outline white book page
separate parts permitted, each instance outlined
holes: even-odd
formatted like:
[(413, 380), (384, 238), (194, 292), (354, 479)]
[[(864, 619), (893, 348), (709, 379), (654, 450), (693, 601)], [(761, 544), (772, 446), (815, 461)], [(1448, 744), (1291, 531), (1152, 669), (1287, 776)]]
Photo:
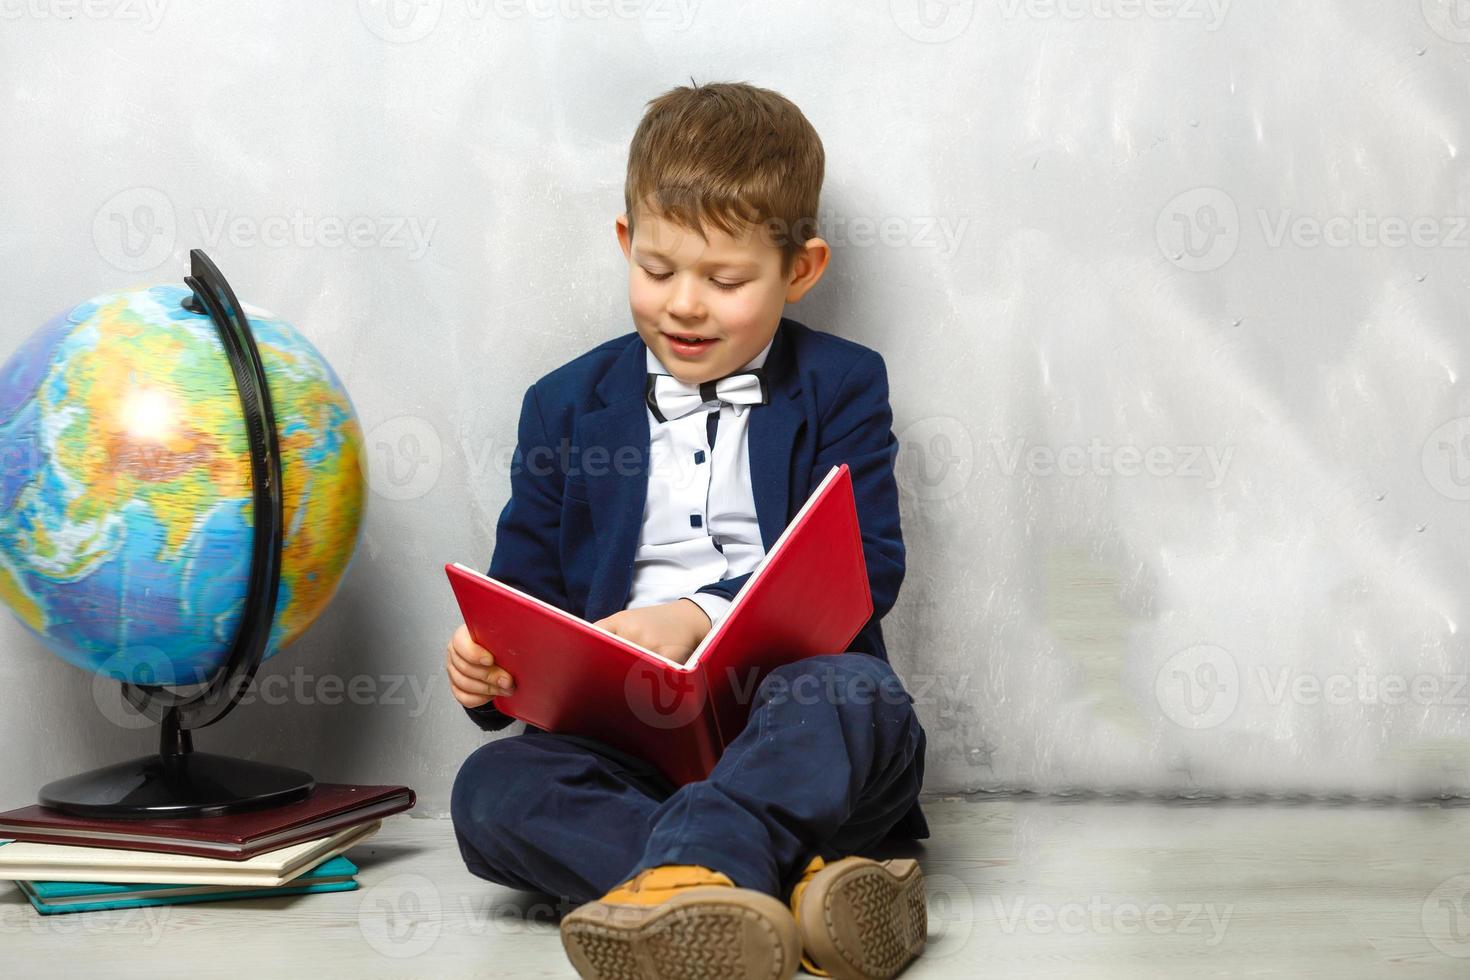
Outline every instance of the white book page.
[(630, 650), (652, 658), (681, 670), (689, 670), (688, 666), (676, 662), (599, 626), (498, 579), (493, 579), (484, 573), (455, 561), (454, 567), (486, 581), (493, 581), (502, 587), (528, 600), (562, 618), (598, 632)]

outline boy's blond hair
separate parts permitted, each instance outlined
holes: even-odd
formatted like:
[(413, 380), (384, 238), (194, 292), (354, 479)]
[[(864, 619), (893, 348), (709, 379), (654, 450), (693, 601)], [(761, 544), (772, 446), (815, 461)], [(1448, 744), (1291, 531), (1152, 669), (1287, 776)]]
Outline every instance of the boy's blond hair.
[(631, 236), (640, 209), (703, 235), (702, 228), (712, 226), (735, 238), (758, 230), (782, 252), (782, 275), (788, 275), (794, 258), (808, 238), (817, 236), (816, 219), (824, 169), (824, 150), (818, 134), (796, 105), (777, 92), (740, 82), (676, 87), (650, 101), (631, 141), (625, 187), (625, 206)]

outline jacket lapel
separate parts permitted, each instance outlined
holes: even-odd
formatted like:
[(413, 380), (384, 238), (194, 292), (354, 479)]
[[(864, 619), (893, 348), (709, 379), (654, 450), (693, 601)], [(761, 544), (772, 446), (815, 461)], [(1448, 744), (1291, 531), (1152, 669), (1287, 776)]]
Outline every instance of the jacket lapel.
[(768, 554), (786, 526), (790, 501), (794, 440), (804, 421), (798, 396), (802, 392), (791, 349), (791, 331), (783, 317), (765, 364), (770, 388), (770, 403), (753, 409), (747, 431), (748, 450), (753, 493), (763, 546)]
[[(598, 543), (598, 567), (593, 576), (585, 618), (593, 622), (624, 608), (630, 593), (634, 563), (647, 496), (650, 431), (644, 397), (646, 366), (645, 344), (636, 332), (594, 389), (603, 406), (580, 417), (574, 429), (574, 445), (581, 450), (575, 460), (596, 446), (602, 458), (583, 464), (593, 527)], [(790, 492), (792, 449), (803, 419), (797, 396), (802, 391), (790, 350), (790, 331), (783, 317), (764, 365), (770, 389), (770, 403), (753, 408), (747, 433), (753, 493), (763, 545), (768, 553), (787, 524)]]

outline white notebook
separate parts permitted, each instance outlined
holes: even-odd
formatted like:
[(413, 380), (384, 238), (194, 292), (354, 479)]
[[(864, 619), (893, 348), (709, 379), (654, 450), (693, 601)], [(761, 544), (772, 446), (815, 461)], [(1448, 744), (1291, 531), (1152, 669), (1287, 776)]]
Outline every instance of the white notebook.
[(194, 884), (279, 887), (376, 833), (383, 821), (372, 820), (339, 830), (324, 838), (297, 843), (241, 861), (156, 852), (17, 841), (0, 845), (0, 879), (123, 883)]

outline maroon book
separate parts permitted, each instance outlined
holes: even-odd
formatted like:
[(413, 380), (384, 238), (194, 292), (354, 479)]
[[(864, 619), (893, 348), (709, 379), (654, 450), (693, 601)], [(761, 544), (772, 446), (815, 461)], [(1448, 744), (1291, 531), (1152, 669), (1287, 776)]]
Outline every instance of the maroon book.
[(336, 830), (411, 809), (417, 797), (407, 786), (318, 783), (306, 799), (282, 806), (227, 815), (191, 818), (109, 820), (74, 816), (36, 804), (0, 813), (0, 838), (23, 841), (170, 853), (240, 861), (293, 844), (328, 836)]

